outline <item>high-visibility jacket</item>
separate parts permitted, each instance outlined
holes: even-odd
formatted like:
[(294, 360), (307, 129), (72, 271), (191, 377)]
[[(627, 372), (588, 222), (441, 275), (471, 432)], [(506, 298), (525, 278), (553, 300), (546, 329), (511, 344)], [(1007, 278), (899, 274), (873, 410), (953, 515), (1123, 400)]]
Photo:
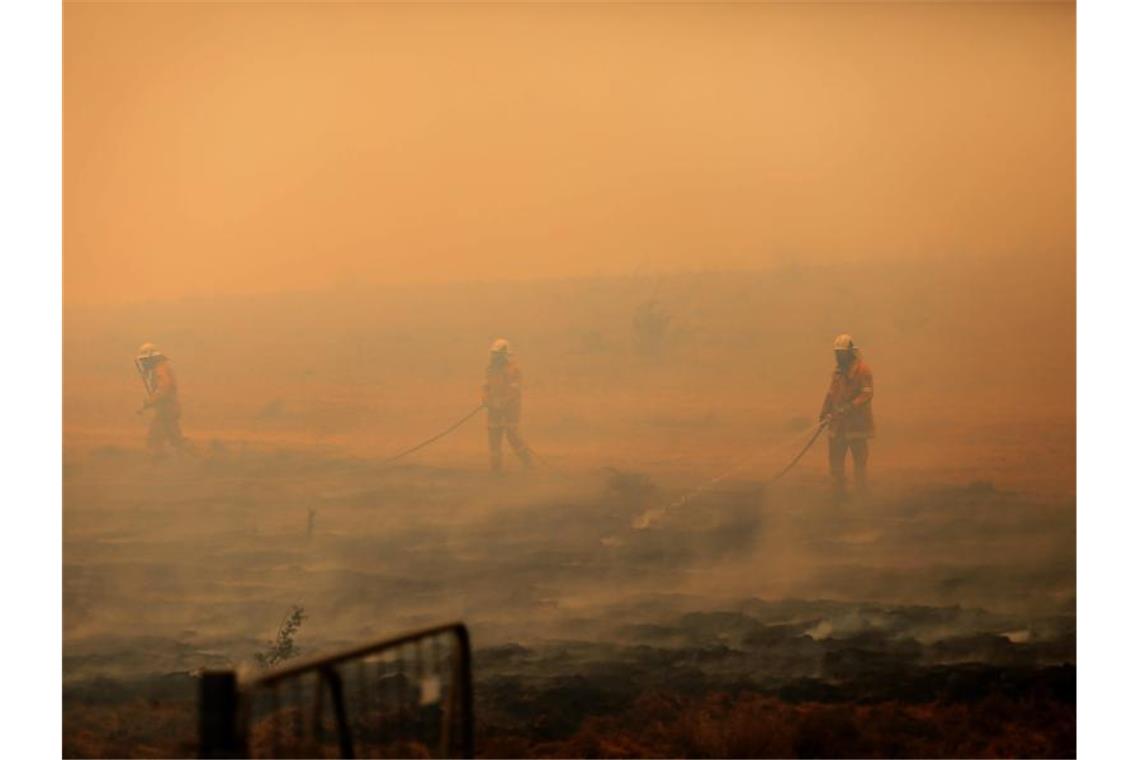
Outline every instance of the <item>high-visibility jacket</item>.
[(500, 364), (491, 364), (487, 367), (485, 382), (483, 386), (483, 401), (488, 410), (488, 425), (517, 425), (521, 417), (522, 384), (522, 373), (512, 359)]
[(833, 375), (821, 409), (821, 416), (833, 414), (829, 428), (831, 437), (866, 438), (874, 436), (875, 429), (871, 403), (873, 396), (873, 379), (871, 369), (861, 358), (858, 358), (845, 369), (837, 368)]
[(179, 407), (177, 382), (171, 363), (167, 360), (162, 360), (150, 370), (150, 376), (147, 384), (150, 389), (150, 401), (157, 408), (164, 411), (176, 412)]

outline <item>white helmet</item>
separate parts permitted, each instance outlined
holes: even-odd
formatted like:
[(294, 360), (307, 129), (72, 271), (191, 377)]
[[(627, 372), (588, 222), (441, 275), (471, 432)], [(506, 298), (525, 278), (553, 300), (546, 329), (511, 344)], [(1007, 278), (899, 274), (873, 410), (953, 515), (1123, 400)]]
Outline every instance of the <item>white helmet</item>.
[(142, 360), (149, 359), (163, 355), (161, 351), (151, 342), (146, 342), (139, 347), (137, 357), (138, 360)]
[(511, 355), (511, 347), (509, 341), (504, 338), (498, 338), (491, 343), (490, 352), (494, 354), (500, 353), (507, 355)]
[(837, 351), (841, 350), (848, 351), (854, 351), (858, 349), (852, 337), (847, 334), (841, 334), (836, 337), (833, 343), (833, 349)]

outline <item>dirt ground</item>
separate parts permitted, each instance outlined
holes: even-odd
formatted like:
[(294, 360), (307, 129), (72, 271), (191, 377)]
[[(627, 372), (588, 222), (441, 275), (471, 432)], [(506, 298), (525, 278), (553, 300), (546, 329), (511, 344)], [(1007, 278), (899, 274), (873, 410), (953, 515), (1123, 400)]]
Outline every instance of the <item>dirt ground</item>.
[[(491, 755), (834, 754), (836, 745), (889, 755), (880, 738), (837, 734), (822, 748), (804, 737), (821, 734), (808, 704), (902, 704), (854, 721), (917, 721), (931, 730), (927, 742), (896, 747), (902, 754), (1047, 754), (1068, 748), (1064, 719), (1036, 728), (1013, 706), (995, 726), (973, 731), (990, 743), (954, 744), (951, 731), (986, 699), (1022, 704), (1031, 694), (1059, 716), (1075, 715), (1075, 424), (1071, 286), (1026, 278), (1018, 263), (961, 265), (949, 260), (920, 268), (784, 268), (767, 272), (411, 287), (77, 308), (65, 312), (64, 551), (64, 738), (68, 755), (192, 753), (194, 670), (248, 662), (272, 638), (283, 613), (296, 603), (308, 615), (296, 643), (310, 654), (445, 620), (464, 620), (473, 634), (482, 751)], [(830, 339), (840, 330), (854, 333), (875, 373), (878, 435), (872, 446), (872, 494), (838, 506), (830, 500), (822, 444), (780, 482), (766, 483), (809, 436), (831, 368)], [(525, 473), (511, 459), (501, 479), (488, 474), (481, 420), (394, 466), (380, 459), (443, 428), (476, 406), (486, 345), (500, 333), (512, 339), (525, 377), (524, 432), (544, 463)], [(167, 350), (178, 373), (194, 455), (155, 461), (147, 454), (132, 352), (145, 339)], [(654, 715), (696, 715), (720, 727), (793, 708), (808, 728), (767, 745), (726, 743), (705, 731), (635, 743), (621, 726)], [(669, 320), (656, 337), (635, 325), (637, 311), (652, 300)], [(721, 651), (682, 672), (669, 652)], [(715, 487), (679, 498), (728, 470)], [(946, 683), (972, 684), (952, 699)]]

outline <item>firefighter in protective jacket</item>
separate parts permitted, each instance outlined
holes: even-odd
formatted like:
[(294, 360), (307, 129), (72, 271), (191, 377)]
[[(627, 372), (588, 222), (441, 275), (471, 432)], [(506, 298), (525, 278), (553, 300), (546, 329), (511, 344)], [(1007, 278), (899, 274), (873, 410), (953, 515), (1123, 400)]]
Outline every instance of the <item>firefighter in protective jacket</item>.
[(829, 466), (836, 497), (842, 499), (846, 497), (845, 459), (849, 449), (851, 453), (856, 487), (860, 494), (865, 494), (867, 485), (868, 441), (876, 432), (872, 412), (873, 384), (872, 373), (850, 335), (842, 334), (836, 338), (833, 347), (837, 364), (820, 413), (820, 421), (827, 420), (829, 431)]
[(488, 438), (492, 471), (499, 472), (502, 468), (502, 439), (505, 435), (515, 453), (526, 467), (532, 464), (532, 457), (518, 430), (521, 418), (522, 380), (521, 372), (513, 358), (509, 342), (501, 338), (494, 341), (490, 349), (490, 356), (483, 387), (483, 403), (487, 411)]
[(180, 451), (186, 447), (187, 442), (182, 433), (180, 425), (181, 412), (177, 383), (170, 360), (149, 341), (140, 347), (135, 363), (146, 390), (146, 399), (143, 409), (151, 409), (153, 413), (147, 439), (148, 448), (156, 455), (162, 455), (167, 444)]

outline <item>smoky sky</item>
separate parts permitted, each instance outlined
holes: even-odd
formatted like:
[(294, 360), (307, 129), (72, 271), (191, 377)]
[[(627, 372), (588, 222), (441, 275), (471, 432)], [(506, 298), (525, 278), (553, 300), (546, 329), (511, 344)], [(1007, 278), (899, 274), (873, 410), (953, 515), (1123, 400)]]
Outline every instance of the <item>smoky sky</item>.
[(484, 5), (66, 3), (64, 18), (64, 289), (68, 304), (104, 304), (216, 294), (292, 291), (357, 282), (518, 279), (701, 269), (759, 268), (795, 260), (819, 263), (956, 256), (980, 259), (1031, 255), (1039, 271), (1071, 279), (1074, 238), (1075, 156), (1074, 5), (1070, 3), (524, 6)]

